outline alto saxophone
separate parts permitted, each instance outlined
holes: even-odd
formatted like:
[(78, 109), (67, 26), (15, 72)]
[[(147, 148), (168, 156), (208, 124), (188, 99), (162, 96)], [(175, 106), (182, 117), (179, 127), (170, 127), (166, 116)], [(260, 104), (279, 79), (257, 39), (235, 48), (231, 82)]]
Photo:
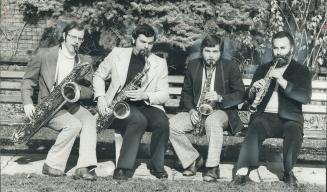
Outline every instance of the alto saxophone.
[(80, 63), (75, 66), (70, 74), (63, 79), (60, 84), (54, 87), (53, 91), (40, 103), (35, 107), (35, 112), (31, 120), (27, 118), (23, 119), (25, 123), (19, 126), (14, 132), (12, 136), (12, 141), (15, 143), (27, 143), (33, 135), (35, 135), (45, 124), (49, 122), (54, 115), (59, 111), (62, 106), (68, 102), (73, 103), (79, 100), (80, 94), (80, 89), (77, 83), (74, 83), (82, 79), (92, 71), (92, 67), (89, 63), (85, 62), (86, 63)]
[[(265, 83), (264, 87), (263, 87), (255, 94), (255, 98), (252, 103), (248, 108), (249, 112), (254, 113), (257, 111), (257, 107), (262, 101), (267, 92), (269, 87), (271, 83), (272, 78), (270, 77), (270, 73), (274, 70), (280, 61), (280, 59), (277, 59), (274, 64), (270, 67), (264, 78)], [(251, 88), (252, 90), (252, 87)]]
[(208, 116), (213, 113), (213, 104), (212, 102), (205, 99), (205, 97), (206, 93), (210, 91), (211, 81), (214, 70), (213, 63), (211, 60), (210, 65), (209, 72), (204, 84), (204, 85), (200, 98), (199, 105), (197, 109), (198, 117), (199, 117), (199, 121), (194, 125), (194, 129), (193, 134), (196, 136), (201, 136), (205, 134), (205, 121)]
[(109, 106), (110, 112), (104, 115), (99, 115), (97, 119), (97, 131), (98, 133), (107, 128), (110, 126), (115, 118), (120, 119), (124, 119), (128, 117), (130, 113), (129, 103), (125, 102), (129, 99), (126, 95), (126, 91), (134, 90), (139, 89), (143, 78), (149, 70), (150, 69), (150, 65), (147, 59), (149, 55), (149, 52), (147, 48), (144, 53), (145, 59), (145, 65), (142, 71), (137, 74), (122, 90), (117, 93), (112, 102)]

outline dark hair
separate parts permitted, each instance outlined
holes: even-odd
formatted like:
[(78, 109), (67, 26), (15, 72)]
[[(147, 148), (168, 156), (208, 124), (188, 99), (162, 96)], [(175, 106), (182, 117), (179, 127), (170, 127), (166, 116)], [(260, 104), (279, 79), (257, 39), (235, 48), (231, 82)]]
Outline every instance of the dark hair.
[(293, 38), (291, 34), (285, 31), (281, 31), (276, 33), (272, 36), (272, 44), (274, 40), (277, 39), (286, 37), (289, 41), (292, 47), (296, 46), (295, 45), (294, 39)]
[(156, 39), (156, 34), (154, 30), (150, 25), (146, 24), (142, 24), (138, 26), (133, 30), (132, 35), (132, 37), (136, 40), (139, 35), (142, 34), (146, 36), (147, 37), (154, 37), (154, 42)]
[(209, 35), (207, 35), (202, 41), (200, 49), (201, 51), (201, 55), (202, 53), (202, 52), (205, 47), (216, 47), (214, 46), (219, 45), (220, 50), (222, 53), (224, 46), (223, 37), (219, 35), (215, 36)]
[[(65, 40), (67, 36), (69, 31), (73, 29), (75, 29), (80, 31), (84, 31), (85, 29), (84, 24), (76, 22), (77, 21), (71, 21), (71, 22), (67, 24), (63, 30), (62, 34), (65, 33)], [(63, 41), (64, 43), (64, 39), (62, 35), (61, 34), (59, 41), (60, 45)]]

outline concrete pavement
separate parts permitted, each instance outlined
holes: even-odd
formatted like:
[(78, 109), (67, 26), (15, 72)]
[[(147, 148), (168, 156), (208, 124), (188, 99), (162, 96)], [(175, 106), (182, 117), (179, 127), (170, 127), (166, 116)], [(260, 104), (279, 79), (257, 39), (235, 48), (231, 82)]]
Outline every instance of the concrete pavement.
[[(42, 174), (41, 172), (45, 157), (45, 154), (1, 154), (1, 174), (5, 175), (22, 174), (20, 173), (29, 174)], [(300, 183), (310, 183), (324, 186), (326, 190), (326, 168), (322, 165), (312, 165), (304, 164), (306, 165), (297, 164), (293, 170)], [(270, 182), (279, 181), (278, 177), (281, 177), (282, 173), (282, 166), (281, 162), (273, 162), (265, 163), (257, 169), (251, 172), (250, 177), (254, 182)], [(113, 159), (100, 159), (97, 168), (95, 170), (98, 176), (103, 177), (112, 176), (115, 164)], [(184, 177), (178, 168), (176, 169), (166, 166), (165, 169), (169, 175), (168, 180), (202, 180), (202, 175), (199, 171), (195, 176), (189, 177)], [(140, 160), (136, 163), (138, 166), (134, 174), (134, 178), (153, 179), (157, 179), (151, 175), (146, 165), (146, 160)], [(221, 181), (232, 181), (232, 172), (234, 165), (230, 162), (223, 162), (220, 166), (220, 171)], [(68, 176), (71, 176), (74, 172), (77, 159), (76, 155), (69, 158), (66, 171)], [(173, 159), (167, 159), (168, 164), (179, 164)]]

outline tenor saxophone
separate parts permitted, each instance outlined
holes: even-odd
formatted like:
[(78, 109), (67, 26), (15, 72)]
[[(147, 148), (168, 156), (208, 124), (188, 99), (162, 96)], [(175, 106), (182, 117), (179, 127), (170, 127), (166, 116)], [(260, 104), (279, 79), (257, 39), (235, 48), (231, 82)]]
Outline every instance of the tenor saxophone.
[(205, 99), (205, 97), (206, 93), (210, 91), (211, 81), (214, 70), (213, 63), (211, 60), (210, 65), (209, 72), (204, 84), (204, 85), (200, 98), (199, 105), (197, 109), (199, 120), (194, 126), (193, 134), (196, 136), (201, 136), (205, 134), (205, 121), (208, 116), (214, 112), (212, 111), (214, 111), (212, 102), (209, 101)]
[(107, 128), (111, 125), (114, 119), (124, 119), (128, 117), (130, 113), (129, 103), (125, 102), (129, 99), (126, 95), (126, 91), (134, 90), (139, 89), (143, 78), (149, 70), (150, 69), (150, 65), (147, 58), (148, 58), (149, 52), (146, 48), (144, 55), (145, 57), (145, 65), (142, 71), (137, 74), (123, 89), (118, 92), (111, 103), (108, 107), (110, 112), (104, 115), (99, 115), (97, 119), (97, 131), (98, 133)]
[(31, 120), (26, 117), (24, 120), (24, 124), (18, 126), (14, 131), (12, 137), (12, 141), (15, 143), (27, 143), (31, 138), (34, 135), (47, 123), (51, 120), (53, 116), (57, 113), (60, 108), (68, 102), (73, 103), (79, 100), (80, 94), (80, 89), (77, 83), (74, 83), (82, 79), (92, 71), (92, 67), (89, 63), (85, 62), (86, 63), (80, 63), (75, 66), (70, 74), (63, 79), (60, 84), (54, 87), (53, 91), (40, 103), (35, 107), (35, 112)]

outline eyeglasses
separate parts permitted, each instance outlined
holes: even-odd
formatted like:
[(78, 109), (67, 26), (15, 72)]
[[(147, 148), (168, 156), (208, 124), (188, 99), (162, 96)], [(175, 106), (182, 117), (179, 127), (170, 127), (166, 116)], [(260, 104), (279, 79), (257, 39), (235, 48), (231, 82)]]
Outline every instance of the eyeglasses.
[(67, 34), (70, 38), (74, 40), (79, 42), (83, 42), (84, 38), (79, 37), (69, 34)]

